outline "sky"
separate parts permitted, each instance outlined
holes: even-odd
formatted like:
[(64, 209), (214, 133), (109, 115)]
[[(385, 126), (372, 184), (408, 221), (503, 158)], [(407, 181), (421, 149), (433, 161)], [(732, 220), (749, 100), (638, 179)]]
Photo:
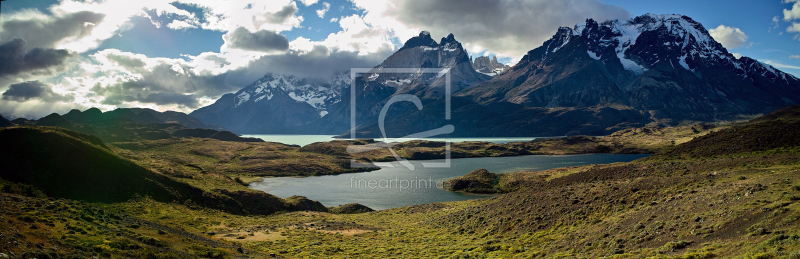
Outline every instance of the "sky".
[(686, 15), (703, 24), (713, 37), (732, 53), (753, 58), (800, 77), (800, 0), (682, 0), (660, 1), (622, 0), (384, 0), (107, 0), (6, 0), (0, 8), (0, 113), (7, 117), (38, 118), (54, 112), (63, 114), (72, 109), (84, 110), (94, 106), (106, 111), (124, 107), (142, 107), (189, 112), (212, 103), (223, 94), (237, 91), (268, 73), (285, 73), (305, 77), (325, 77), (352, 67), (373, 67), (400, 48), (405, 41), (424, 30), (437, 40), (452, 32), (472, 56), (497, 56), (500, 62), (513, 65), (528, 51), (540, 46), (562, 26), (571, 27), (590, 18), (600, 21), (616, 19), (625, 20), (645, 13)]

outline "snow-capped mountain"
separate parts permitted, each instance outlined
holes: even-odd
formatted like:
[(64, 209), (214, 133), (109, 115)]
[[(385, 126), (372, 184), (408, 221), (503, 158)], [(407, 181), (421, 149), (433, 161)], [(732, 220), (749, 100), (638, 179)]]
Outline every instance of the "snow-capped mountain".
[(565, 27), (560, 29), (551, 42), (546, 45), (547, 51), (542, 58), (546, 59), (548, 53), (554, 53), (575, 38), (585, 41), (588, 55), (594, 59), (602, 61), (616, 58), (625, 69), (637, 75), (641, 75), (650, 67), (654, 67), (660, 62), (669, 62), (672, 67), (679, 66), (693, 73), (698, 66), (720, 65), (729, 65), (735, 68), (734, 72), (744, 77), (756, 70), (763, 70), (769, 74), (764, 73), (760, 74), (772, 78), (780, 78), (785, 81), (792, 76), (777, 70), (768, 65), (752, 61), (749, 57), (740, 61), (731, 54), (719, 43), (713, 39), (701, 24), (685, 16), (672, 14), (664, 15), (646, 14), (624, 22), (616, 21), (607, 21), (599, 24), (590, 19), (584, 24), (579, 24), (572, 28)]
[[(422, 97), (436, 99), (444, 97), (442, 92), (436, 93), (445, 83), (444, 73), (420, 73), (386, 74), (380, 72), (385, 68), (448, 68), (451, 75), (451, 87), (453, 92), (476, 85), (476, 84), (492, 78), (474, 70), (468, 53), (456, 39), (453, 34), (443, 37), (439, 43), (432, 39), (429, 32), (423, 30), (419, 35), (408, 40), (401, 49), (389, 57), (382, 63), (374, 68), (371, 72), (364, 75), (366, 81), (376, 82), (386, 86), (396, 88), (398, 92), (404, 92), (416, 93), (420, 91), (425, 92)], [(420, 85), (426, 85), (422, 88), (416, 87)]]
[(307, 124), (327, 115), (331, 106), (341, 101), (342, 88), (349, 87), (350, 81), (349, 74), (342, 72), (334, 75), (332, 79), (299, 78), (295, 76), (282, 74), (267, 74), (262, 78), (234, 93), (225, 95), (212, 105), (201, 108), (190, 114), (202, 121), (221, 125), (238, 133), (285, 133), (288, 129)]
[[(710, 36), (701, 24), (686, 16), (646, 14), (626, 21), (615, 20), (599, 22), (589, 19), (572, 27), (560, 27), (553, 37), (528, 53), (517, 64), (494, 77), (476, 71), (468, 54), (452, 34), (437, 42), (426, 31), (410, 39), (399, 50), (373, 69), (354, 78), (358, 137), (381, 137), (377, 116), (390, 97), (399, 94), (412, 94), (421, 99), (424, 109), (420, 110), (407, 102), (402, 102), (388, 110), (385, 131), (390, 138), (434, 129), (449, 124), (456, 126), (452, 136), (469, 137), (492, 136), (553, 136), (578, 134), (601, 135), (629, 127), (729, 120), (771, 111), (800, 102), (800, 79), (748, 57), (736, 58)], [(285, 76), (268, 76), (236, 93), (224, 96), (213, 105), (196, 110), (192, 115), (207, 123), (215, 123), (237, 132), (339, 134), (350, 131), (350, 94), (339, 95), (335, 93), (349, 92), (348, 83), (324, 83)], [(441, 74), (411, 73), (382, 73), (388, 68), (447, 68), (451, 75), (452, 102), (443, 101), (445, 79)], [(444, 108), (450, 105), (451, 119), (444, 119)]]
[[(492, 77), (474, 70), (468, 53), (452, 33), (437, 42), (432, 39), (429, 32), (423, 30), (418, 36), (410, 38), (399, 50), (368, 72), (358, 75), (355, 80), (356, 90), (356, 117), (357, 126), (369, 125), (377, 122), (378, 115), (381, 109), (392, 96), (400, 94), (411, 94), (417, 96), (425, 107), (429, 103), (444, 99), (446, 78), (444, 71), (433, 73), (421, 72), (420, 68), (432, 68), (445, 69), (450, 75), (450, 93), (454, 93), (460, 90), (468, 88), (490, 79)], [(309, 133), (341, 134), (349, 130), (351, 119), (349, 95), (344, 95), (342, 104), (335, 105), (330, 114), (311, 124)], [(402, 114), (409, 111), (408, 103), (401, 103), (389, 111), (387, 118), (387, 125), (392, 125), (397, 119), (402, 120)], [(389, 73), (390, 69), (411, 69), (412, 73)], [(416, 126), (424, 127), (424, 123), (420, 123)]]
[(262, 101), (269, 102), (275, 95), (284, 95), (298, 102), (306, 103), (318, 111), (320, 118), (328, 114), (327, 107), (340, 101), (340, 95), (342, 88), (350, 86), (350, 77), (345, 73), (337, 73), (331, 81), (325, 82), (320, 80), (306, 79), (302, 79), (292, 75), (276, 74), (268, 74), (263, 77), (252, 84), (240, 90), (234, 94), (235, 104), (235, 108), (243, 105), (248, 102), (253, 102), (257, 103)]
[[(492, 79), (454, 94), (451, 123), (456, 127), (453, 136), (553, 136), (580, 134), (602, 135), (626, 128), (651, 124), (662, 125), (735, 119), (739, 116), (767, 113), (786, 106), (800, 103), (800, 79), (747, 57), (736, 58), (710, 36), (702, 25), (687, 16), (646, 14), (626, 21), (617, 20), (598, 22), (590, 19), (573, 27), (560, 27), (553, 37), (525, 55), (518, 64)], [(410, 122), (391, 129), (400, 137), (405, 133), (421, 131), (415, 126), (422, 123), (427, 130), (443, 125), (428, 122), (437, 116), (434, 110), (412, 111), (402, 115), (402, 120)], [(381, 133), (375, 124), (359, 129), (366, 136), (377, 137)], [(426, 107), (444, 106), (434, 102)]]
[(648, 120), (662, 124), (676, 124), (685, 121), (711, 121), (728, 119), (738, 115), (764, 113), (800, 102), (800, 79), (747, 57), (736, 58), (710, 36), (708, 32), (701, 24), (686, 16), (646, 14), (626, 21), (611, 20), (600, 23), (590, 19), (573, 27), (560, 27), (556, 34), (541, 46), (528, 52), (517, 65), (492, 80), (456, 94), (484, 104), (506, 102), (532, 107), (577, 107), (614, 107), (625, 110), (637, 110)]

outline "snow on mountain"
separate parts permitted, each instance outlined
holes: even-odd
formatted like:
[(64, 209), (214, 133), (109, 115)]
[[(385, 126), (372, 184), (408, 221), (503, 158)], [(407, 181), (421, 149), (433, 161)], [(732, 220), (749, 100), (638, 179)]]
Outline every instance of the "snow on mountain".
[[(625, 70), (629, 71), (636, 75), (640, 75), (660, 62), (671, 62), (675, 59), (681, 67), (693, 73), (700, 64), (719, 63), (733, 67), (737, 69), (737, 74), (744, 78), (749, 74), (758, 71), (764, 71), (763, 75), (775, 79), (782, 79), (793, 76), (774, 69), (770, 69), (768, 65), (758, 62), (751, 62), (736, 58), (710, 36), (708, 32), (701, 24), (686, 16), (671, 14), (646, 14), (626, 21), (614, 20), (598, 23), (591, 19), (576, 25), (572, 28), (566, 27), (559, 28), (558, 33), (548, 42), (546, 55), (541, 56), (543, 61), (557, 52), (573, 40), (579, 38), (587, 42), (587, 55), (596, 60), (605, 60), (616, 57)], [(653, 42), (653, 35), (658, 35), (658, 42)]]
[(293, 75), (275, 74), (270, 73), (248, 86), (235, 93), (235, 108), (242, 106), (249, 102), (266, 102), (271, 101), (274, 97), (279, 95), (288, 97), (298, 102), (305, 103), (316, 109), (320, 117), (325, 116), (330, 105), (340, 101), (341, 89), (349, 85), (350, 81), (349, 75), (345, 73), (337, 73), (332, 79), (328, 81), (299, 78)]

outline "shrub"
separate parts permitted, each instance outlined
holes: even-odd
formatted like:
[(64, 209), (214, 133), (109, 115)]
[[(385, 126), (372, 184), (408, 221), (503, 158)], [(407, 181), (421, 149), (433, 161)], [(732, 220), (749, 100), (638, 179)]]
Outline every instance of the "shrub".
[(691, 241), (684, 241), (680, 240), (682, 241), (672, 241), (668, 242), (658, 249), (662, 253), (671, 252), (677, 250), (679, 250), (685, 248), (691, 244)]

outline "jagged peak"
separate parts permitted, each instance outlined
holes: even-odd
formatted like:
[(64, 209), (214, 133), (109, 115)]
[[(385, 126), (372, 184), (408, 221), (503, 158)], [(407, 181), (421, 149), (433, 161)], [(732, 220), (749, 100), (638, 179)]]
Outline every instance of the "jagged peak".
[(418, 36), (410, 38), (411, 39), (407, 40), (401, 50), (404, 49), (418, 47), (422, 46), (427, 47), (438, 47), (439, 44), (435, 43), (437, 42), (431, 38), (430, 33), (426, 31), (422, 31)]
[(454, 43), (458, 42), (456, 41), (453, 33), (451, 33), (447, 36), (442, 38), (440, 42), (440, 45), (446, 45), (448, 43)]

